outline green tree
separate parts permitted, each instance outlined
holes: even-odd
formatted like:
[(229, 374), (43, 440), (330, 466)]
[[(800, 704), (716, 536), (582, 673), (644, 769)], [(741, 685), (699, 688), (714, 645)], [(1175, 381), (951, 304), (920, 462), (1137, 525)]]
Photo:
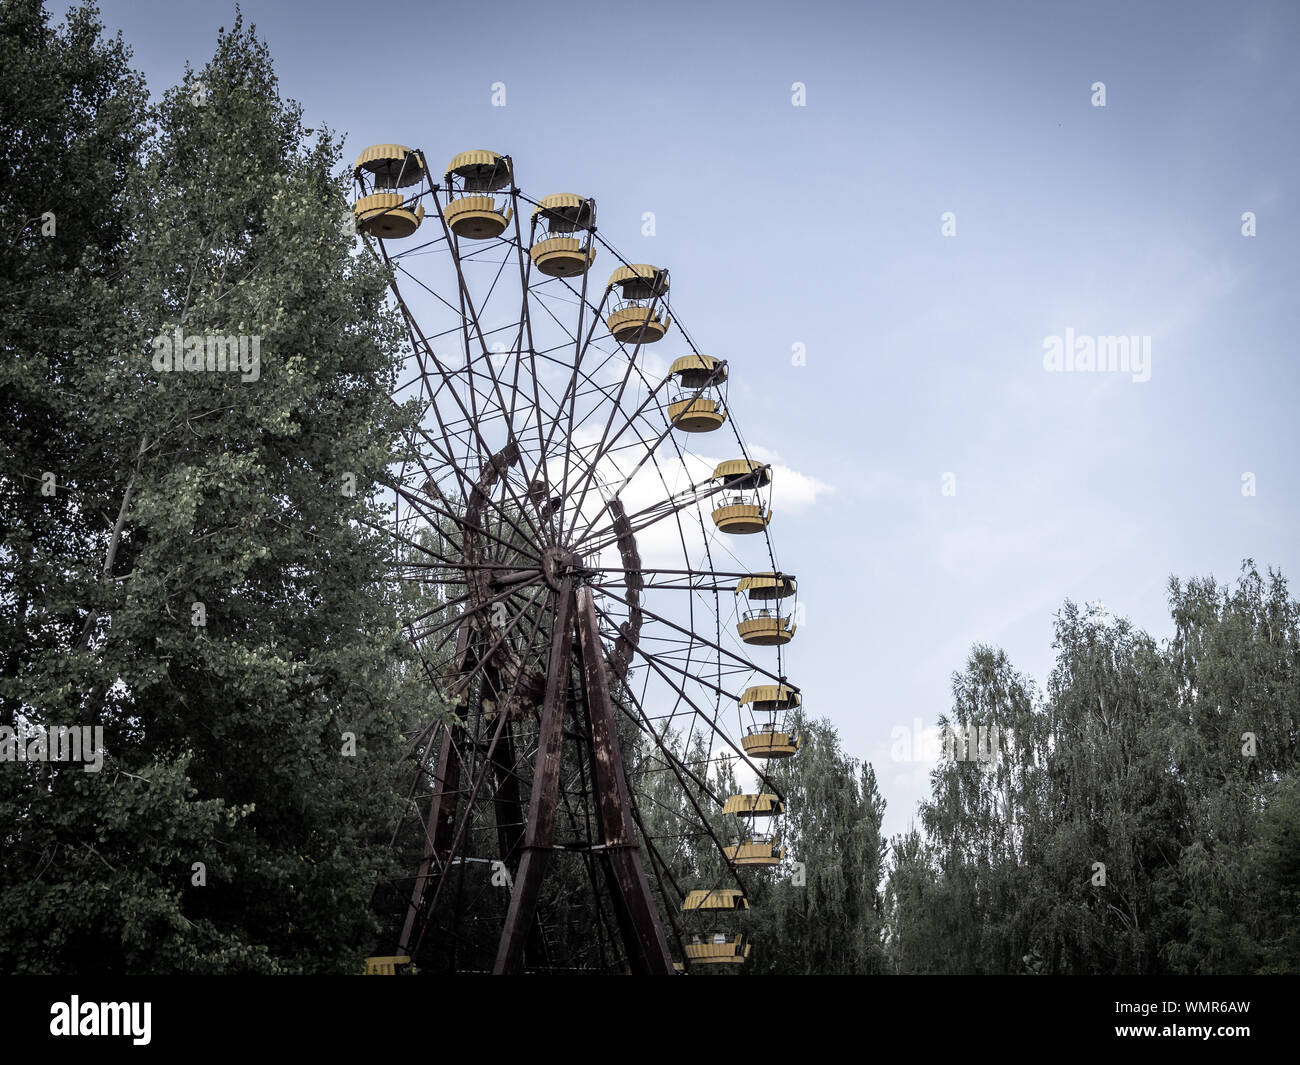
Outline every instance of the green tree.
[[(880, 829), (885, 806), (872, 768), (844, 754), (834, 727), (827, 719), (809, 720), (796, 711), (790, 724), (804, 739), (796, 757), (761, 764), (772, 786), (785, 797), (786, 811), (772, 826), (786, 856), (777, 867), (741, 867), (739, 871), (751, 908), (740, 915), (685, 914), (680, 920), (685, 934), (745, 932), (753, 948), (742, 974), (867, 973), (883, 971), (883, 903), (880, 893), (885, 847)], [(688, 779), (685, 788), (662, 755), (644, 755), (635, 778), (642, 816), (680, 891), (737, 886), (734, 875), (719, 847), (738, 842), (746, 826), (734, 816), (724, 814)], [(748, 770), (710, 750), (705, 738), (696, 732), (688, 748), (678, 736), (665, 741), (683, 767), (707, 779), (710, 791), (721, 799), (753, 788)], [(687, 792), (700, 803), (709, 830), (705, 830)]]
[(99, 397), (101, 342), (123, 308), (114, 291), (124, 272), (131, 223), (125, 201), (128, 183), (147, 132), (145, 87), (129, 66), (129, 53), (120, 39), (104, 41), (94, 7), (74, 8), (62, 26), (53, 27), (39, 0), (6, 0), (0, 7), (0, 260), (0, 441), (0, 566), (7, 575), (0, 602), (0, 675), (8, 683), (2, 697), (6, 723), (12, 725), (20, 705), (11, 687), (26, 658), (73, 643), (84, 621), (84, 588), (98, 575), (112, 522), (118, 459), (126, 447), (123, 428), (111, 423), (86, 432), (86, 405)]
[(891, 840), (883, 896), (883, 908), (885, 923), (885, 948), (889, 972), (905, 974), (930, 974), (951, 971), (951, 957), (944, 939), (937, 887), (938, 873), (923, 836), (914, 826), (906, 833)]
[(766, 765), (772, 781), (785, 799), (787, 812), (776, 820), (779, 838), (786, 851), (786, 861), (779, 869), (755, 871), (750, 877), (753, 965), (747, 969), (755, 974), (874, 974), (884, 970), (882, 881), (885, 844), (881, 829), (885, 807), (872, 767), (846, 755), (830, 719), (810, 719), (796, 711), (791, 725), (803, 739), (797, 756)]
[(947, 758), (932, 774), (932, 797), (920, 808), (926, 835), (896, 840), (887, 889), (890, 953), (897, 971), (935, 972), (1156, 973), (1292, 972), (1300, 968), (1296, 935), (1297, 808), (1295, 803), (1300, 610), (1279, 573), (1262, 578), (1249, 559), (1233, 589), (1208, 580), (1169, 583), (1174, 637), (1162, 646), (1124, 620), (1066, 603), (1056, 620), (1057, 661), (1041, 701), (998, 651), (978, 647), (954, 682), (954, 710), (941, 724), (957, 728), (991, 723), (1012, 740), (995, 763)]
[(1300, 780), (1293, 776), (1271, 790), (1268, 803), (1257, 821), (1257, 835), (1249, 865), (1247, 881), (1258, 889), (1262, 903), (1256, 952), (1250, 954), (1252, 961), (1257, 957), (1260, 963), (1256, 971), (1263, 973), (1300, 974)]
[[(368, 904), (376, 876), (390, 871), (388, 840), (401, 803), (403, 732), (434, 712), (397, 620), (392, 541), (375, 530), (384, 520), (373, 495), (416, 412), (395, 408), (388, 398), (400, 364), (401, 334), (385, 303), (384, 274), (340, 229), (345, 205), (339, 146), (326, 130), (311, 141), (297, 106), (280, 99), (266, 46), (238, 18), (207, 65), (164, 96), (156, 111), (157, 130), (125, 184), (128, 225), (120, 271), (88, 281), (91, 304), (117, 308), (93, 342), (76, 349), (85, 384), (63, 402), (77, 413), (77, 438), (114, 442), (110, 505), (98, 512), (102, 549), (69, 586), (80, 620), (26, 661), (6, 693), (33, 719), (101, 724), (109, 753), (101, 774), (31, 767), (12, 803), (14, 848), (5, 850), (4, 914), (8, 968), (45, 971), (355, 971), (378, 929)], [(159, 371), (154, 358), (178, 329), (185, 338), (244, 337), (243, 370)], [(206, 866), (206, 886), (194, 884), (193, 863)]]
[(1300, 605), (1291, 598), (1281, 574), (1270, 572), (1265, 579), (1247, 559), (1235, 587), (1219, 586), (1211, 579), (1170, 582), (1170, 603), (1176, 632), (1168, 650), (1179, 715), (1171, 728), (1173, 761), (1185, 788), (1183, 802), (1194, 836), (1179, 858), (1179, 894), (1188, 925), (1187, 937), (1171, 944), (1166, 953), (1171, 967), (1186, 972), (1241, 972), (1263, 967), (1276, 971), (1300, 968), (1300, 956), (1284, 928), (1294, 919), (1294, 898), (1287, 900), (1287, 849), (1298, 823), (1294, 802), (1300, 698)]
[[(953, 711), (939, 719), (944, 755), (932, 774), (932, 799), (921, 806), (921, 818), (930, 846), (924, 851), (913, 846), (909, 856), (918, 861), (923, 852), (936, 863), (938, 876), (927, 897), (932, 919), (941, 923), (944, 967), (963, 972), (1015, 972), (1028, 946), (1023, 909), (1034, 896), (1025, 861), (1037, 842), (1032, 827), (1041, 804), (1034, 751), (1040, 747), (1044, 721), (1035, 711), (1033, 685), (1015, 671), (1003, 653), (989, 647), (976, 647), (962, 672), (953, 676)], [(941, 962), (933, 956), (925, 958), (928, 972)]]

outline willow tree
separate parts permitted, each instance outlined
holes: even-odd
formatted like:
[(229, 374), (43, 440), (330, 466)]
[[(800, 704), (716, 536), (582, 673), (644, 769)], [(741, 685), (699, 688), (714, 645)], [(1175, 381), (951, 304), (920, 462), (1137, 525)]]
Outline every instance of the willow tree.
[(1045, 720), (1037, 711), (1034, 685), (1014, 670), (1003, 652), (987, 647), (975, 647), (963, 671), (953, 675), (953, 712), (940, 717), (943, 756), (931, 775), (932, 798), (921, 805), (920, 813), (938, 875), (930, 894), (931, 918), (939, 923), (948, 972), (1015, 972), (1030, 947), (1032, 918), (1025, 909), (1034, 906), (1038, 891), (1028, 872), (1030, 856), (1041, 843), (1034, 832), (1041, 812), (1041, 758)]
[(923, 917), (933, 923), (928, 937), (945, 948), (939, 971), (966, 973), (1066, 972), (1079, 973), (1157, 971), (1162, 937), (1176, 933), (1178, 913), (1160, 904), (1161, 892), (1169, 885), (1185, 833), (1175, 816), (1179, 783), (1166, 772), (1168, 676), (1154, 642), (1127, 623), (1067, 602), (1056, 618), (1057, 661), (1040, 705), (1030, 682), (1014, 671), (1002, 651), (978, 646), (953, 684), (953, 712), (940, 725), (960, 737), (980, 735), (977, 744), (954, 742), (932, 774), (932, 796), (920, 809), (935, 873)]
[(1300, 971), (1300, 952), (1296, 948), (1297, 901), (1296, 854), (1300, 833), (1295, 795), (1300, 744), (1300, 609), (1279, 572), (1262, 575), (1248, 559), (1234, 588), (1206, 579), (1170, 582), (1169, 593), (1175, 633), (1168, 650), (1178, 712), (1170, 731), (1172, 761), (1184, 785), (1183, 804), (1193, 837), (1178, 858), (1179, 885), (1188, 927), (1186, 937), (1171, 944), (1165, 953), (1171, 967), (1187, 972)]
[(883, 890), (884, 944), (887, 971), (897, 974), (929, 974), (952, 972), (952, 959), (943, 919), (936, 863), (923, 835), (914, 825), (905, 834), (891, 838)]
[(776, 830), (787, 857), (780, 868), (751, 870), (748, 878), (752, 905), (747, 919), (753, 942), (751, 973), (825, 974), (872, 973), (884, 971), (882, 882), (885, 845), (881, 830), (885, 806), (872, 767), (844, 753), (834, 725), (827, 719), (809, 719), (796, 713), (792, 726), (804, 738), (796, 757), (763, 766), (786, 801), (786, 813), (777, 819)]
[(1040, 701), (999, 652), (980, 647), (954, 682), (954, 713), (943, 724), (991, 723), (1007, 730), (999, 761), (948, 759), (932, 775), (932, 796), (921, 808), (927, 838), (900, 841), (889, 883), (891, 952), (901, 971), (1092, 973), (1202, 973), (1300, 971), (1300, 819), (1296, 800), (1300, 691), (1300, 609), (1277, 572), (1262, 577), (1248, 560), (1234, 588), (1208, 580), (1169, 583), (1174, 636), (1162, 646), (1126, 621), (1067, 602), (1056, 619), (1056, 664)]

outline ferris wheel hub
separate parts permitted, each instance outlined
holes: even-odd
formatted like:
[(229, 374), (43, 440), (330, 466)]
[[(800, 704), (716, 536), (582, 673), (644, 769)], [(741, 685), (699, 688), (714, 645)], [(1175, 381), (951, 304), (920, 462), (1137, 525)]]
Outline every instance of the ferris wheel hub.
[(549, 546), (542, 552), (542, 571), (545, 581), (552, 590), (559, 591), (564, 578), (581, 576), (583, 572), (582, 559), (578, 553), (559, 546)]

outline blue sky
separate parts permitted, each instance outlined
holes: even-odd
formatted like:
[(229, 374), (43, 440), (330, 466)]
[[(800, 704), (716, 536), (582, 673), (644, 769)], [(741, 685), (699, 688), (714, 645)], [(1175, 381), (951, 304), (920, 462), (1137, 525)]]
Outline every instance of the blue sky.
[[(1293, 3), (725, 3), (463, 5), (248, 2), (242, 8), (272, 49), (284, 94), (304, 103), (308, 125), (326, 124), (347, 135), (347, 154), (387, 140), (423, 147), (435, 163), (469, 147), (511, 153), (520, 185), (532, 196), (572, 189), (599, 200), (601, 232), (632, 259), (671, 267), (674, 306), (702, 347), (731, 361), (731, 403), (747, 439), (830, 489), (778, 511), (772, 529), (783, 569), (798, 574), (806, 619), (788, 658), (808, 711), (834, 719), (849, 752), (877, 765), (891, 833), (905, 829), (927, 788), (927, 764), (893, 762), (891, 730), (933, 720), (950, 706), (950, 676), (977, 641), (996, 644), (1041, 684), (1051, 666), (1052, 615), (1065, 598), (1099, 602), (1159, 637), (1168, 633), (1165, 586), (1169, 574), (1233, 579), (1243, 556), (1298, 574), (1296, 207), (1299, 66), (1300, 6)], [(107, 0), (101, 10), (109, 30), (122, 30), (155, 94), (207, 59), (234, 6), (173, 0)], [(1046, 372), (1044, 338), (1073, 335), (1150, 337), (1150, 380), (1116, 372)], [(506, 84), (506, 107), (491, 106), (492, 83)], [(1257, 235), (1242, 236), (1242, 213), (1254, 212)], [(655, 212), (655, 236), (640, 236), (645, 211)], [(806, 85), (806, 106), (792, 106), (793, 83)], [(1093, 106), (1093, 83), (1105, 83), (1106, 107)], [(941, 235), (943, 213), (955, 214), (956, 235)], [(792, 365), (792, 345), (804, 344), (807, 365)]]

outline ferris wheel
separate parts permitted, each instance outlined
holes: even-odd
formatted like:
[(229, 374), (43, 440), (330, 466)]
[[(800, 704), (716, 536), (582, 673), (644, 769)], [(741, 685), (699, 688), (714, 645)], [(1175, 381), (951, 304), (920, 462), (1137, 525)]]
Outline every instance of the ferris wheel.
[[(593, 970), (657, 973), (742, 964), (751, 951), (734, 913), (749, 906), (744, 877), (784, 861), (774, 827), (785, 803), (764, 768), (800, 748), (788, 717), (801, 704), (800, 688), (785, 677), (785, 647), (795, 635), (796, 580), (779, 567), (771, 538), (773, 469), (746, 446), (728, 401), (729, 361), (700, 349), (676, 316), (666, 267), (629, 262), (598, 233), (595, 199), (566, 192), (531, 199), (518, 187), (512, 158), (488, 150), (463, 151), (435, 175), (421, 150), (387, 143), (365, 149), (356, 161), (355, 226), (388, 268), (411, 348), (392, 398), (419, 406), (419, 423), (395, 464), (390, 534), (397, 573), (413, 594), (406, 629), (449, 714), (413, 736), (410, 816), (423, 827), (409, 873), (392, 888), (396, 954), (371, 960), (370, 971), (386, 972), (411, 959), (424, 970), (497, 972)], [(665, 855), (674, 833), (706, 840), (720, 858), (723, 882), (686, 883)], [(709, 766), (726, 758), (755, 790), (716, 795)], [(650, 780), (676, 790), (673, 819), (655, 816)], [(735, 827), (719, 832), (719, 813)]]

